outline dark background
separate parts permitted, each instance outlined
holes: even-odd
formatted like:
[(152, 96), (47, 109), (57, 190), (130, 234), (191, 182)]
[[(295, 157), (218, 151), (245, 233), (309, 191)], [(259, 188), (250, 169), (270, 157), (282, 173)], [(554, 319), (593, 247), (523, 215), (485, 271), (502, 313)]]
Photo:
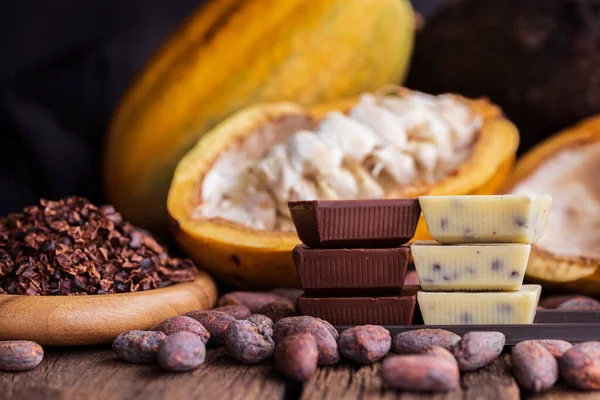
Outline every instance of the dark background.
[(152, 1), (138, 0), (116, 1), (112, 0), (96, 1), (60, 0), (46, 1), (27, 0), (14, 2), (0, 13), (0, 150), (0, 214), (19, 210), (43, 197), (58, 198), (73, 194), (89, 197), (96, 202), (101, 202), (100, 161), (104, 134), (113, 111), (128, 84), (160, 44), (195, 7), (201, 4), (202, 0)]
[[(2, 7), (0, 15), (0, 145), (0, 215), (19, 210), (26, 206), (37, 202), (40, 197), (55, 199), (71, 195), (85, 196), (98, 203), (102, 202), (100, 172), (103, 138), (112, 113), (125, 89), (150, 56), (164, 40), (203, 0), (119, 1), (110, 0), (98, 1), (55, 0), (51, 1), (21, 0)], [(414, 0), (415, 8), (427, 18), (443, 0)]]

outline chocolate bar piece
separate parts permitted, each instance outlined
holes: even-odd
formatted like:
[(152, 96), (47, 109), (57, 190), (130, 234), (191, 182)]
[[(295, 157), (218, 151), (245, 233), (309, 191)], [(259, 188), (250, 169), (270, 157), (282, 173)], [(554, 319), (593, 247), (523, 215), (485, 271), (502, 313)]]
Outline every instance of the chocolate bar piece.
[(411, 325), (415, 309), (416, 297), (419, 286), (407, 286), (400, 295), (369, 297), (308, 297), (305, 293), (298, 298), (298, 307), (301, 314), (321, 318), (335, 325), (362, 325), (366, 324), (387, 325)]
[(301, 241), (306, 245), (313, 248), (381, 247), (397, 246), (408, 242), (414, 236), (421, 212), (418, 199), (381, 199), (382, 200), (297, 201), (288, 203), (295, 226)]
[(421, 313), (426, 325), (436, 325), (440, 324), (449, 325), (490, 324), (529, 324), (533, 323), (537, 305), (541, 291), (541, 285), (528, 284), (522, 286), (519, 291), (505, 292), (430, 292), (420, 291), (417, 296)]
[(421, 286), (424, 291), (515, 291), (521, 288), (526, 267), (530, 252), (530, 245), (510, 243), (486, 244), (440, 245), (432, 241), (421, 241), (411, 244), (411, 250)]
[(497, 243), (501, 242), (520, 243), (532, 243), (538, 241), (544, 232), (552, 204), (552, 197), (548, 195), (463, 195), (461, 196), (421, 196), (419, 200), (429, 232), (437, 242), (446, 244), (476, 242), (481, 243)]
[[(597, 340), (600, 336), (600, 323), (536, 323), (532, 324), (510, 325), (429, 325), (425, 326), (415, 325), (383, 325), (390, 333), (392, 337), (400, 333), (413, 330), (426, 328), (431, 329), (442, 329), (453, 332), (461, 336), (470, 331), (494, 331), (503, 333), (506, 338), (505, 345), (515, 345), (520, 342), (527, 340), (537, 340), (550, 339), (563, 340), (573, 343), (577, 343)], [(351, 327), (351, 324), (345, 325), (335, 324), (335, 328), (340, 332)]]
[(302, 287), (306, 292), (312, 294), (325, 292), (329, 294), (354, 293), (362, 293), (371, 291), (400, 293), (404, 285), (404, 278), (410, 256), (410, 250), (408, 246), (373, 249), (312, 249), (302, 245), (297, 245), (293, 251), (293, 257)]

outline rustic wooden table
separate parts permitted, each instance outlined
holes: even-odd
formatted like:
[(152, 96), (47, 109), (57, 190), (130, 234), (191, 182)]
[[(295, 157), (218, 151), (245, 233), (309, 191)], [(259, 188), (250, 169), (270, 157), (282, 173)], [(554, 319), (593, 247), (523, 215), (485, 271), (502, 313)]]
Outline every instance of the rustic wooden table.
[(444, 400), (463, 399), (482, 400), (530, 398), (540, 400), (583, 400), (600, 399), (600, 392), (577, 392), (560, 385), (548, 393), (531, 397), (521, 392), (510, 372), (510, 360), (508, 354), (502, 357), (488, 367), (463, 375), (461, 389), (443, 394), (425, 394), (403, 393), (384, 389), (379, 375), (380, 364), (358, 367), (345, 362), (333, 367), (321, 368), (315, 376), (304, 385), (286, 382), (277, 375), (271, 363), (254, 366), (245, 366), (231, 360), (225, 355), (223, 350), (210, 350), (204, 366), (192, 372), (182, 373), (166, 373), (155, 366), (128, 364), (118, 360), (109, 348), (57, 348), (47, 350), (43, 363), (33, 371), (18, 373), (0, 373), (0, 400), (36, 400), (91, 399), (114, 400), (121, 399), (136, 400), (172, 399), (176, 400), (197, 399), (309, 399), (427, 399)]

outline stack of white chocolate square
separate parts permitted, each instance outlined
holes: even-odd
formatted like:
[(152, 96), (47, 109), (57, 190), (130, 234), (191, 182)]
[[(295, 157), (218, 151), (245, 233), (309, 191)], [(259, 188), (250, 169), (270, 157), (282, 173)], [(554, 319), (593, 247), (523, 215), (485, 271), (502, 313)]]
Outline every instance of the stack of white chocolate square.
[(437, 241), (415, 242), (411, 247), (416, 270), (422, 286), (417, 298), (425, 325), (494, 324), (529, 324), (533, 322), (541, 290), (540, 285), (522, 285), (530, 250), (530, 244), (539, 240), (545, 229), (553, 198), (548, 195), (496, 195), (484, 196), (466, 195), (462, 196), (421, 196), (419, 200), (431, 236)]

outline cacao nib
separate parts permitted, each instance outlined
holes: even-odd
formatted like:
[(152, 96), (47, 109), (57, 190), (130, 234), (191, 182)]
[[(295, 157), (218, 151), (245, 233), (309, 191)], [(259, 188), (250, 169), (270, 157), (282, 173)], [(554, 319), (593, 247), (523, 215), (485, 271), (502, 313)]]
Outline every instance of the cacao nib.
[(14, 213), (0, 219), (0, 294), (41, 295), (73, 295), (106, 294), (141, 291), (168, 286), (175, 283), (194, 280), (198, 271), (192, 261), (169, 257), (163, 247), (148, 233), (124, 221), (119, 213), (111, 205), (97, 207), (84, 198), (70, 197), (59, 201), (41, 200), (39, 204), (27, 207), (20, 213)]

